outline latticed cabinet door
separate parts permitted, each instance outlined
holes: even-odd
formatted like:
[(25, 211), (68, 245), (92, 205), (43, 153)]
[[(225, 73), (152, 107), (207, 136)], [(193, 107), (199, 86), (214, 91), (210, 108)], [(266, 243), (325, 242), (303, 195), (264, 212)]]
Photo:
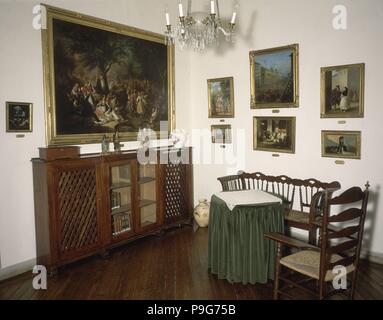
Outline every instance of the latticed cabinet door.
[(98, 215), (97, 186), (97, 180), (96, 165), (93, 163), (86, 164), (61, 166), (55, 169), (55, 182), (57, 191), (55, 208), (56, 228), (56, 239), (58, 254), (60, 260), (70, 260), (95, 251), (100, 247), (101, 241)]
[(169, 163), (169, 164), (164, 165), (163, 171), (164, 191), (164, 198), (165, 224), (175, 224), (190, 218), (192, 205), (191, 184), (191, 180), (192, 178), (190, 173), (191, 165), (179, 164), (173, 164)]

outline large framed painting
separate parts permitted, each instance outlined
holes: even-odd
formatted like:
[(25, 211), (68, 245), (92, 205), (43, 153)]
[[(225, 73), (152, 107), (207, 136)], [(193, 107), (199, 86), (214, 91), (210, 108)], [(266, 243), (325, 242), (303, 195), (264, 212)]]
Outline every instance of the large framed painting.
[(355, 64), (321, 68), (321, 118), (359, 118), (364, 116), (364, 85), (365, 63), (360, 64)]
[(279, 153), (295, 153), (295, 139), (296, 117), (253, 117), (253, 140), (254, 150), (267, 151)]
[(299, 80), (298, 69), (299, 46), (297, 43), (292, 45), (264, 50), (252, 51), (249, 53), (251, 70), (251, 108), (255, 109), (272, 108), (290, 108), (299, 106)]
[(209, 118), (234, 118), (234, 84), (233, 77), (229, 77), (225, 78), (209, 79), (208, 82), (208, 100)]
[[(47, 5), (47, 29), (42, 31), (44, 59), (46, 114), (46, 133), (48, 145), (93, 143), (101, 141), (104, 134), (110, 138), (117, 130), (122, 140), (136, 140), (139, 128), (150, 128), (159, 134), (171, 131), (174, 124), (174, 46), (167, 46), (162, 35), (51, 7)], [(159, 124), (164, 121), (168, 122), (167, 131)]]
[(322, 157), (342, 158), (355, 159), (361, 159), (361, 131), (322, 131)]

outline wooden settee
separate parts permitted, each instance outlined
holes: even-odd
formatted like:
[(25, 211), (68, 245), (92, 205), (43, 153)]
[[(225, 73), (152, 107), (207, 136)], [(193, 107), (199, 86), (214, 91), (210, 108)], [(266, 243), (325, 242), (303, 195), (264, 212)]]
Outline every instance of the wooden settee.
[[(309, 242), (316, 245), (316, 231), (318, 227), (317, 221), (320, 217), (322, 198), (321, 200), (322, 191), (326, 189), (338, 190), (341, 186), (339, 182), (335, 181), (329, 183), (320, 181), (314, 178), (304, 179), (299, 179), (291, 178), (285, 175), (276, 176), (266, 175), (260, 172), (250, 173), (243, 172), (236, 175), (225, 176), (218, 178), (222, 186), (222, 191), (230, 191), (255, 189), (273, 193), (283, 198), (284, 202), (284, 216), (286, 226), (307, 230), (309, 233)], [(297, 197), (299, 200), (299, 205), (294, 206)]]

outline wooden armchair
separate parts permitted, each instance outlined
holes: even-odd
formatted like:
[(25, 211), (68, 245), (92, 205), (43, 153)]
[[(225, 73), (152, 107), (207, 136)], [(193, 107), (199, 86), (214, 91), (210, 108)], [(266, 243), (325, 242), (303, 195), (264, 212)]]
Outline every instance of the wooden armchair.
[(327, 189), (333, 191), (340, 189), (340, 183), (336, 181), (329, 183), (310, 178), (304, 180), (294, 179), (293, 184), (298, 188), (299, 192), (300, 210), (295, 210), (291, 208), (285, 215), (286, 226), (307, 230), (309, 233), (309, 243), (315, 245), (316, 243), (316, 239), (317, 227), (314, 222), (319, 219), (317, 218), (322, 212), (319, 207), (323, 204), (323, 199), (319, 196), (315, 198), (314, 197), (317, 193)]
[[(337, 293), (347, 293), (350, 299), (354, 298), (357, 276), (368, 198), (368, 191), (369, 185), (367, 182), (365, 192), (358, 187), (350, 188), (337, 197), (332, 198), (332, 190), (326, 190), (313, 196), (315, 202), (324, 196), (323, 216), (320, 223), (315, 222), (320, 229), (320, 246), (315, 246), (275, 233), (265, 234), (266, 237), (277, 242), (277, 251), (273, 297), (278, 300), (280, 294), (292, 298), (294, 297), (287, 292), (297, 288), (320, 299), (326, 298)], [(336, 289), (332, 283), (336, 275), (332, 272), (336, 266), (342, 266), (347, 276), (347, 289)], [(292, 247), (299, 250), (295, 253), (281, 258), (282, 246)], [(343, 211), (334, 215), (329, 214), (333, 206), (340, 206)], [(281, 275), (281, 266), (289, 270)], [(343, 227), (334, 227), (333, 223), (346, 225)], [(285, 286), (280, 286), (280, 282), (285, 282)], [(350, 281), (348, 275), (352, 276)]]

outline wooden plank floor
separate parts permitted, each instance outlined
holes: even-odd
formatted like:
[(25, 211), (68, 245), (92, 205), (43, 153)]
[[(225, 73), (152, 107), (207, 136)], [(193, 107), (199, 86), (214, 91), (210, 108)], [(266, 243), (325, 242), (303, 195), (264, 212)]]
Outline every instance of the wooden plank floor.
[[(48, 279), (48, 290), (35, 291), (32, 287), (32, 273), (28, 273), (0, 283), (0, 299), (159, 299), (216, 299), (220, 300), (231, 299), (271, 299), (272, 289), (272, 283), (255, 285), (230, 284), (225, 280), (219, 280), (208, 272), (207, 249), (208, 236), (207, 229), (199, 229), (195, 233), (190, 226), (166, 232), (162, 237), (155, 236), (140, 240), (113, 251), (110, 258), (106, 261), (96, 256), (63, 268), (57, 278)], [(355, 299), (383, 299), (383, 266), (366, 262), (362, 262)]]

